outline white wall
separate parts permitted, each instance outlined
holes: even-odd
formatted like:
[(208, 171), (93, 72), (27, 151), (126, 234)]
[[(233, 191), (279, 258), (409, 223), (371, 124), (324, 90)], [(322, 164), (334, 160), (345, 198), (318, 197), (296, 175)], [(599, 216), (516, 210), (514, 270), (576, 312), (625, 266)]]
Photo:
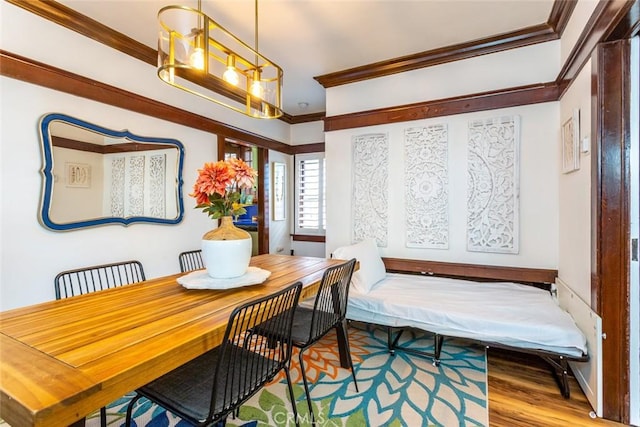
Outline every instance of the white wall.
[[(541, 104), (430, 119), (330, 132), (326, 133), (327, 181), (327, 215), (328, 219), (326, 250), (327, 255), (338, 246), (351, 243), (351, 137), (367, 133), (388, 133), (390, 146), (389, 202), (389, 245), (381, 249), (382, 255), (404, 258), (556, 269), (558, 256), (558, 202), (557, 197), (559, 106), (557, 102)], [(516, 86), (554, 81), (560, 69), (560, 42), (553, 41), (379, 78), (327, 89), (327, 116), (446, 98)], [(466, 251), (466, 146), (468, 121), (489, 118), (518, 114), (521, 119), (520, 184), (520, 254), (498, 254)], [(406, 127), (447, 123), (449, 136), (449, 216), (449, 250), (406, 248), (404, 240), (403, 132)]]
[(559, 55), (559, 41), (553, 41), (454, 62), (331, 88), (327, 89), (327, 116), (330, 116), (440, 99), (524, 85), (554, 81), (560, 68)]
[[(6, 2), (0, 2), (1, 13), (0, 40), (2, 49), (123, 89), (218, 121), (286, 143), (289, 138), (289, 125), (280, 120), (257, 120), (187, 93), (163, 82), (158, 78), (155, 67), (106, 46), (93, 40)], [(29, 36), (15, 36), (23, 32), (25, 28), (29, 28)]]
[[(558, 176), (559, 194), (558, 206), (559, 214), (559, 243), (558, 276), (565, 283), (587, 303), (591, 304), (591, 160), (590, 153), (580, 153), (580, 168), (576, 171), (565, 174), (559, 172)], [(580, 109), (580, 138), (591, 138), (591, 65), (589, 61), (566, 92), (560, 102), (560, 122), (563, 123), (571, 117), (574, 109)], [(557, 148), (558, 170), (561, 171), (561, 149), (559, 141)], [(557, 128), (558, 141), (561, 140), (560, 129)]]
[[(52, 154), (54, 166), (53, 175), (52, 201), (49, 213), (52, 220), (57, 223), (75, 222), (81, 219), (90, 219), (104, 217), (103, 195), (105, 194), (103, 185), (104, 179), (103, 154), (52, 146)], [(67, 187), (67, 163), (77, 163), (90, 165), (90, 175), (88, 187)]]
[[(331, 132), (326, 134), (327, 184), (327, 255), (337, 247), (351, 243), (351, 177), (352, 136), (368, 133), (387, 133), (390, 147), (388, 194), (389, 215), (388, 226), (388, 247), (380, 249), (383, 256), (440, 261), (556, 269), (558, 232), (557, 179), (558, 168), (557, 155), (558, 102), (541, 104), (416, 121)], [(518, 114), (521, 120), (520, 171), (520, 254), (503, 254), (472, 252), (466, 251), (467, 155), (467, 129), (469, 121)], [(432, 125), (447, 124), (449, 137), (449, 245), (448, 250), (407, 248), (405, 244), (404, 181), (404, 128)]]
[[(120, 109), (15, 80), (1, 77), (2, 90), (1, 111), (2, 127), (0, 137), (2, 156), (1, 180), (2, 208), (2, 266), (0, 275), (1, 305), (2, 310), (54, 299), (53, 279), (59, 271), (78, 267), (136, 258), (141, 261), (149, 278), (177, 273), (179, 269), (177, 258), (179, 252), (199, 248), (201, 235), (215, 226), (207, 216), (194, 209), (194, 200), (188, 196), (196, 179), (196, 171), (205, 159), (217, 159), (216, 136)], [(112, 225), (61, 233), (47, 230), (37, 222), (42, 182), (40, 171), (42, 164), (37, 124), (40, 117), (51, 112), (62, 112), (111, 129), (127, 129), (136, 134), (178, 139), (185, 145), (184, 182), (183, 191), (186, 216), (181, 224), (172, 226), (145, 224), (133, 224), (127, 227)]]
[(290, 129), (290, 145), (297, 145), (319, 143), (324, 142), (324, 122), (323, 120), (292, 125)]
[(585, 26), (592, 14), (599, 1), (597, 0), (579, 0), (576, 5), (567, 25), (562, 35), (561, 42), (561, 63), (563, 64), (569, 56), (575, 44), (579, 38)]
[[(58, 272), (66, 269), (128, 259), (141, 260), (148, 278), (179, 272), (177, 257), (180, 251), (199, 248), (202, 235), (214, 225), (202, 212), (193, 209), (194, 201), (188, 196), (196, 178), (196, 171), (203, 163), (217, 158), (217, 136), (156, 119), (1, 76), (0, 157), (3, 166), (0, 174), (1, 220), (0, 309), (4, 310), (54, 299), (53, 279)], [(185, 145), (184, 184), (183, 188), (185, 215), (180, 225), (133, 224), (128, 227), (113, 225), (63, 233), (48, 231), (39, 224), (37, 219), (41, 190), (40, 169), (42, 165), (37, 124), (41, 116), (53, 112), (61, 112), (112, 129), (127, 129), (136, 134), (178, 139)], [(286, 143), (289, 138), (289, 125), (279, 120), (268, 121), (252, 119), (171, 87), (158, 79), (154, 67), (46, 20), (6, 2), (0, 2), (0, 48), (179, 108)], [(29, 36), (17, 37), (25, 28), (29, 28)]]

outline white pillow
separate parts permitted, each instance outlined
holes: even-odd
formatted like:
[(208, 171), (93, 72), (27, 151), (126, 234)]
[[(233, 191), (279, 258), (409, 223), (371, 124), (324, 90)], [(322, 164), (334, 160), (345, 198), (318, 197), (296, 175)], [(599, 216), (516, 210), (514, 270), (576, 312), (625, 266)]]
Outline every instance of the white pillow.
[(377, 283), (386, 277), (386, 272), (384, 264), (379, 254), (375, 239), (369, 238), (356, 244), (337, 248), (333, 253), (334, 258), (347, 260), (356, 258), (359, 263), (359, 269), (353, 273), (352, 280), (352, 285), (359, 293), (368, 293), (373, 287)]

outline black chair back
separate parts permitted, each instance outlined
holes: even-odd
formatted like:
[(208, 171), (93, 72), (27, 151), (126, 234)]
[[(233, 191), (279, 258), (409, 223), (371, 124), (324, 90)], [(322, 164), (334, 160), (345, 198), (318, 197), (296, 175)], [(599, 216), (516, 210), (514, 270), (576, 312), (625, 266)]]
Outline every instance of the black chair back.
[[(274, 378), (283, 369), (287, 370), (290, 362), (292, 349), (291, 342), (291, 331), (295, 308), (298, 302), (302, 286), (300, 281), (279, 292), (238, 307), (231, 314), (220, 351), (214, 379), (214, 390), (211, 403), (211, 420), (218, 419), (219, 415), (229, 413), (238, 407)], [(277, 330), (286, 331), (285, 335), (275, 334), (253, 335), (248, 332), (257, 325), (268, 321), (276, 323)]]
[(204, 263), (202, 257), (202, 250), (193, 250), (189, 251), (183, 252), (179, 254), (179, 260), (180, 268), (181, 272), (186, 272), (203, 269), (205, 268)]
[(308, 346), (320, 339), (331, 329), (345, 320), (347, 307), (349, 286), (356, 262), (355, 257), (347, 262), (327, 269), (324, 273), (314, 304), (313, 315), (311, 321), (310, 336), (306, 342)]
[(56, 299), (60, 299), (125, 285), (140, 282), (146, 280), (142, 264), (138, 261), (133, 260), (123, 262), (100, 265), (65, 271), (58, 274), (54, 279)]
[[(297, 410), (289, 370), (289, 366), (292, 352), (291, 333), (295, 309), (298, 303), (302, 285), (299, 281), (277, 292), (236, 307), (230, 315), (222, 343), (217, 347), (180, 366), (137, 390), (135, 396), (128, 404), (125, 426), (130, 426), (134, 407), (137, 400), (144, 396), (192, 424), (200, 426), (209, 426), (224, 420), (284, 369), (295, 422), (298, 426)], [(251, 335), (250, 330), (263, 322), (274, 322), (285, 334)]]

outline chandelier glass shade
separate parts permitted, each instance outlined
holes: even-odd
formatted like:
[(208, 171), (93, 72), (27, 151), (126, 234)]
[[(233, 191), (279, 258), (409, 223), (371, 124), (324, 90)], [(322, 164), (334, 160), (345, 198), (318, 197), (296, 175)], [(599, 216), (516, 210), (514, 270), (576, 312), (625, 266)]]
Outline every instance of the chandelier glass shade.
[(255, 118), (277, 118), (283, 115), (282, 108), (282, 87), (283, 71), (280, 67), (259, 53), (257, 43), (257, 0), (256, 2), (255, 49), (240, 40), (202, 12), (200, 7), (196, 9), (183, 6), (167, 6), (158, 11), (159, 30), (158, 49), (158, 67), (157, 71), (159, 78), (171, 85), (208, 100)]

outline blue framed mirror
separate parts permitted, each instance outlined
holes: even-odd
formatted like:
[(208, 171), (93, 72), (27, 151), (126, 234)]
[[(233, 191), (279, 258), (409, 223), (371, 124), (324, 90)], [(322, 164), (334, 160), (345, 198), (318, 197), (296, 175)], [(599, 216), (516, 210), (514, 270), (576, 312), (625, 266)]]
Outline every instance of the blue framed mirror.
[(182, 191), (182, 172), (184, 156), (184, 147), (179, 141), (172, 139), (137, 136), (126, 130), (115, 131), (61, 113), (53, 113), (42, 117), (39, 126), (42, 144), (43, 166), (43, 186), (39, 218), (43, 226), (51, 230), (66, 231), (89, 227), (112, 224), (127, 225), (138, 222), (164, 224), (176, 224), (182, 221), (184, 214)]

